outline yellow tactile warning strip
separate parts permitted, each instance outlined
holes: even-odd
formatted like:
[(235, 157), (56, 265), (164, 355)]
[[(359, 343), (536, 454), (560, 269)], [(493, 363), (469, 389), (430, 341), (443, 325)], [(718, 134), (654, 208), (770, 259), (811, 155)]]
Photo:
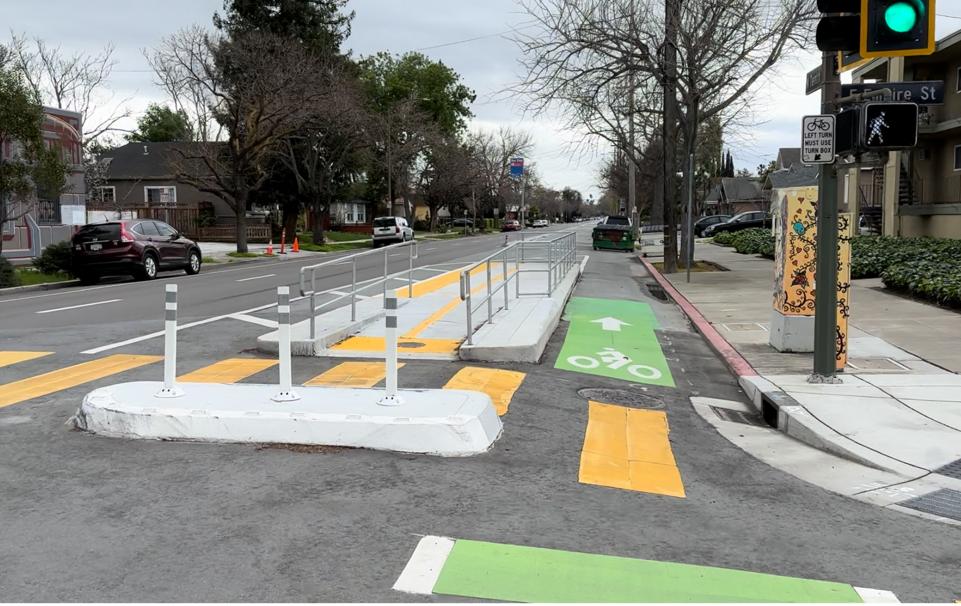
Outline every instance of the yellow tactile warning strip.
[(685, 491), (668, 439), (669, 430), (666, 412), (634, 409), (604, 404), (591, 401), (589, 405), (589, 420), (580, 464), (579, 481), (583, 483), (685, 498)]
[(178, 378), (177, 382), (190, 383), (206, 383), (229, 384), (235, 383), (278, 364), (278, 360), (248, 359), (227, 359), (200, 369)]
[[(305, 383), (306, 386), (318, 386), (370, 388), (386, 378), (386, 364), (382, 362), (345, 362), (334, 367)], [(405, 365), (402, 363), (397, 363), (398, 369)]]
[(498, 415), (502, 416), (506, 414), (514, 394), (526, 377), (525, 373), (506, 370), (475, 367), (462, 368), (442, 389), (477, 391), (485, 393), (492, 399)]
[[(461, 273), (466, 267), (455, 270), (427, 279), (413, 285), (413, 297), (416, 298), (432, 293), (446, 286), (457, 283), (459, 281)], [(396, 296), (399, 298), (408, 298), (409, 288), (404, 287), (396, 290)], [(472, 276), (486, 270), (486, 265), (470, 271)]]
[[(456, 354), (463, 340), (424, 339), (413, 339), (401, 337), (398, 340), (398, 352), (407, 352), (437, 354)], [(330, 348), (334, 350), (350, 351), (379, 352), (385, 351), (385, 337), (352, 337)]]
[[(462, 301), (459, 296), (420, 323), (402, 337), (405, 338), (416, 339), (425, 330), (456, 308)], [(488, 287), (486, 283), (476, 287), (471, 291), (471, 295), (475, 295)], [(492, 284), (504, 279), (502, 275), (492, 277)], [(513, 269), (508, 268), (508, 275), (514, 273)]]
[(123, 355), (120, 354), (80, 364), (8, 384), (0, 386), (0, 408), (27, 400), (47, 395), (121, 372), (163, 360), (163, 357), (157, 356)]
[(17, 351), (0, 351), (0, 368), (21, 362), (30, 360), (49, 355), (50, 355), (54, 352), (39, 352)]

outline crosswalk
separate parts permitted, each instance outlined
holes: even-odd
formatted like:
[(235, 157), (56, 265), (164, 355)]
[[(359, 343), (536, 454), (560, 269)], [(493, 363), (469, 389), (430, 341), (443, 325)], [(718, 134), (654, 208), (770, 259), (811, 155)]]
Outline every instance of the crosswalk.
[[(164, 360), (162, 356), (151, 356), (119, 354), (66, 367), (35, 376), (0, 385), (0, 408), (45, 396)], [(508, 370), (473, 367), (466, 367), (459, 370), (442, 388), (477, 391), (489, 394), (500, 416), (506, 414), (514, 394), (524, 381), (527, 374)], [(278, 360), (250, 358), (231, 358), (216, 362), (178, 377), (178, 383), (208, 383), (231, 384), (247, 380), (278, 365)], [(386, 364), (380, 361), (342, 362), (303, 383), (309, 386), (372, 388), (386, 380)], [(24, 363), (53, 354), (53, 352), (30, 352), (0, 351), (0, 367)], [(397, 368), (402, 368), (405, 364), (400, 362)]]

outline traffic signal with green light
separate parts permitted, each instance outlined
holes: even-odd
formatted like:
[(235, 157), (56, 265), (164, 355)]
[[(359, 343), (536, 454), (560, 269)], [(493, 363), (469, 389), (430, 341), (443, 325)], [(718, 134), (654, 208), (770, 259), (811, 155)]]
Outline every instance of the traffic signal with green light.
[(934, 52), (935, 42), (935, 0), (862, 0), (861, 10), (860, 55), (864, 58), (923, 55), (929, 55)]

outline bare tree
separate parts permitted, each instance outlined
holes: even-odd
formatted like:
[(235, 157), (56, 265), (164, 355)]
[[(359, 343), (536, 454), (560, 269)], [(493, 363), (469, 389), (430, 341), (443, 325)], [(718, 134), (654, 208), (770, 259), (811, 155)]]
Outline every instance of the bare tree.
[[(324, 241), (323, 224), (324, 216), (329, 212), (337, 187), (347, 181), (354, 172), (349, 160), (353, 156), (358, 157), (366, 149), (364, 137), (373, 118), (363, 105), (363, 98), (357, 83), (338, 71), (328, 84), (326, 100), (302, 130), (285, 139), (278, 153), (281, 162), (294, 176), (299, 194), (307, 204), (313, 217), (313, 242), (321, 245)], [(294, 226), (287, 223), (296, 221), (297, 213), (288, 213), (285, 223), (285, 229), (292, 230)]]
[(207, 32), (198, 25), (192, 25), (162, 39), (158, 47), (152, 50), (140, 49), (154, 72), (154, 83), (165, 91), (176, 112), (183, 112), (190, 119), (193, 132), (198, 141), (222, 141), (225, 128), (215, 120), (213, 107), (217, 100), (217, 93), (211, 90), (206, 80), (196, 76), (205, 73), (206, 67), (213, 64), (213, 47), (210, 43)]
[(11, 30), (11, 47), (17, 68), (43, 104), (80, 113), (83, 120), (83, 144), (85, 149), (89, 143), (111, 133), (124, 131), (116, 124), (131, 115), (131, 111), (127, 106), (134, 96), (116, 102), (109, 83), (112, 72), (119, 61), (112, 56), (116, 47), (111, 43), (106, 45), (100, 54), (94, 55), (78, 52), (69, 55), (62, 51), (60, 46), (50, 46), (41, 38), (27, 39), (25, 35), (17, 35)]
[(266, 159), (284, 139), (299, 131), (317, 112), (327, 98), (332, 74), (328, 63), (310, 54), (294, 41), (267, 34), (249, 33), (232, 40), (210, 37), (206, 41), (209, 52), (200, 57), (190, 48), (186, 54), (175, 55), (177, 67), (189, 82), (187, 86), (192, 90), (202, 91), (210, 100), (211, 115), (224, 129), (228, 141), (197, 141), (174, 146), (166, 161), (178, 180), (224, 199), (236, 215), (237, 252), (247, 252), (246, 217), (249, 195), (267, 180)]
[(456, 137), (443, 135), (439, 133), (431, 138), (426, 169), (421, 173), (421, 189), (430, 212), (430, 231), (435, 231), (440, 208), (447, 207), (453, 215), (459, 210), (465, 207), (465, 200), (470, 197), (472, 187), (477, 180), (478, 174), (470, 146), (459, 141)]
[[(507, 127), (502, 127), (496, 132), (480, 130), (470, 135), (470, 144), (475, 154), (480, 173), (481, 208), (487, 210), (504, 206), (507, 201), (513, 198), (516, 181), (510, 177), (510, 163), (512, 158), (528, 156), (533, 150), (533, 139), (530, 133)], [(525, 172), (530, 172), (530, 167), (525, 167)], [(527, 174), (528, 181), (532, 175)]]
[[(529, 97), (525, 110), (535, 114), (559, 107), (573, 122), (587, 125), (590, 134), (611, 133), (607, 140), (638, 161), (637, 148), (653, 141), (658, 130), (670, 149), (675, 141), (675, 126), (680, 133), (686, 157), (697, 150), (699, 125), (715, 116), (737, 116), (747, 108), (754, 85), (786, 55), (798, 48), (812, 25), (815, 12), (813, 0), (660, 0), (518, 0), (536, 24), (514, 38), (525, 54), (526, 79), (512, 91)], [(674, 179), (674, 153), (662, 155), (662, 182), (667, 223), (671, 224), (676, 202), (672, 194)], [(625, 130), (617, 117), (628, 116), (628, 128), (647, 115), (656, 119), (641, 121), (641, 138), (632, 150), (623, 144)], [(650, 102), (659, 87), (671, 92), (664, 98), (675, 101), (659, 122), (656, 117), (657, 102)], [(665, 271), (676, 269), (676, 245), (665, 247)], [(618, 99), (635, 97), (635, 103), (626, 108), (618, 107)]]
[(440, 130), (421, 106), (421, 102), (413, 94), (391, 105), (385, 113), (371, 112), (368, 133), (368, 142), (372, 163), (387, 174), (389, 212), (393, 212), (394, 200), (399, 192), (404, 201), (405, 218), (412, 223), (414, 214), (413, 193), (413, 185), (416, 181), (415, 174), (421, 172), (426, 166), (425, 154), (430, 142)]

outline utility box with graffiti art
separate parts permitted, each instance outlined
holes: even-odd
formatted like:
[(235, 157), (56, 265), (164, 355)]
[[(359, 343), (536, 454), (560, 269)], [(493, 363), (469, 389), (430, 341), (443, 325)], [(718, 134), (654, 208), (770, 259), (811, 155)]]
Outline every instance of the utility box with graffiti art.
[(781, 200), (775, 236), (775, 280), (773, 298), (773, 312), (770, 336), (770, 344), (779, 351), (801, 353), (814, 351), (814, 329), (816, 253), (816, 224), (817, 188), (808, 187), (791, 190)]
[[(817, 187), (792, 189), (781, 201), (776, 231), (775, 260), (775, 276), (770, 344), (779, 351), (797, 353), (814, 352), (814, 323), (816, 290), (817, 242)], [(843, 369), (847, 360), (851, 246), (853, 216), (847, 212), (838, 215), (838, 282), (836, 286), (838, 302), (836, 352), (839, 370)]]

